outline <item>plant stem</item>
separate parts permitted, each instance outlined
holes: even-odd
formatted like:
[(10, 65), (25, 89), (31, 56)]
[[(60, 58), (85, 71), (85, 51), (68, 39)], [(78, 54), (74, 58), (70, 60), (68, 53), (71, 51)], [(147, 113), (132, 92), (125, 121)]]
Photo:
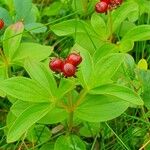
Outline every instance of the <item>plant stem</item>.
[(110, 34), (109, 39), (111, 43), (113, 39), (113, 26), (111, 25), (113, 25), (111, 12), (110, 10), (108, 13), (109, 17), (108, 15), (109, 19), (109, 28)]
[(69, 114), (68, 127), (69, 134), (72, 130), (73, 124), (73, 118), (74, 114), (72, 110)]
[(72, 131), (73, 123), (73, 112), (74, 114), (73, 110), (74, 111), (73, 107), (72, 94), (70, 91), (68, 94), (68, 106), (70, 111), (69, 112), (68, 125), (68, 132), (70, 133)]

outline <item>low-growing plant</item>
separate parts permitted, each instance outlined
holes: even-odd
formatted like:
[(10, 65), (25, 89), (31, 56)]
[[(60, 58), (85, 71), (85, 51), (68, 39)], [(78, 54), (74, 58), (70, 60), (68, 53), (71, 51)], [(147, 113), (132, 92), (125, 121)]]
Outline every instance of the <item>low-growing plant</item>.
[[(52, 2), (52, 6), (46, 7), (43, 0), (44, 11), (41, 10), (41, 21), (47, 14), (51, 19), (69, 4), (71, 4), (71, 8), (66, 8), (67, 11), (75, 13), (73, 18), (65, 20), (58, 19), (54, 24), (50, 22), (43, 25), (37, 26), (36, 19), (34, 22), (35, 26), (30, 26), (32, 19), (28, 19), (36, 15), (32, 11), (33, 6), (32, 1), (26, 0), (21, 1), (15, 0), (13, 2), (16, 13), (14, 22), (7, 23), (7, 19), (14, 19), (13, 17), (8, 15), (9, 12), (0, 7), (0, 12), (4, 13), (0, 20), (0, 28), (3, 34), (1, 42), (0, 55), (0, 95), (3, 100), (9, 101), (10, 109), (7, 115), (6, 126), (2, 128), (6, 137), (6, 141), (1, 139), (0, 146), (4, 149), (10, 148), (13, 149), (37, 149), (44, 150), (48, 149), (63, 150), (110, 149), (102, 145), (97, 140), (103, 137), (102, 141), (107, 141), (112, 139), (112, 150), (127, 149), (135, 149), (141, 147), (149, 135), (146, 135), (141, 142), (132, 141), (141, 145), (134, 146), (128, 140), (124, 142), (111, 127), (109, 123), (117, 124), (121, 131), (126, 131), (126, 127), (128, 126), (127, 131), (139, 138), (148, 131), (149, 123), (148, 118), (149, 114), (144, 112), (150, 109), (149, 95), (150, 87), (148, 83), (150, 79), (147, 60), (143, 58), (137, 60), (138, 64), (134, 61), (134, 51), (137, 43), (146, 42), (150, 39), (150, 24), (138, 24), (139, 14), (150, 13), (150, 9), (143, 5), (137, 0), (133, 1), (111, 0), (108, 1), (104, 0), (94, 2), (85, 0), (82, 5), (82, 0), (78, 4), (73, 0), (72, 1)], [(41, 39), (37, 42), (30, 41), (28, 36), (40, 35), (46, 31), (46, 29), (50, 29), (50, 35), (54, 35), (54, 39), (47, 39), (54, 41), (52, 46), (46, 46), (40, 43)], [(134, 124), (136, 119), (147, 125), (145, 130), (139, 134), (136, 132), (142, 128), (140, 125), (135, 128), (129, 126)], [(60, 43), (67, 39), (72, 43), (64, 48)], [(114, 134), (121, 146), (120, 148), (113, 140)], [(132, 116), (132, 112), (135, 112), (136, 116)], [(30, 13), (34, 15), (27, 18)], [(91, 5), (93, 9), (94, 13), (91, 12)], [(61, 51), (55, 50), (58, 48), (62, 49)], [(90, 21), (87, 16), (91, 15)], [(53, 9), (59, 6), (58, 10)], [(33, 28), (28, 29), (27, 25)], [(121, 125), (122, 122), (127, 125)], [(45, 30), (41, 29), (46, 26)], [(4, 5), (8, 5), (5, 1)], [(25, 5), (22, 10), (23, 3)], [(123, 120), (127, 118), (130, 120)], [(147, 10), (142, 9), (147, 8)]]

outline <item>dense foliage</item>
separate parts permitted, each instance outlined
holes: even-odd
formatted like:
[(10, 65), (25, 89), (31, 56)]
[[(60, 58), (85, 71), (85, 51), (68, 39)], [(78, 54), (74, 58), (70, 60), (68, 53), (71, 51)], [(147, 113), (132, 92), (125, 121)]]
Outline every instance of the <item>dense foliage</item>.
[(150, 55), (150, 0), (38, 0), (0, 0), (0, 150), (87, 150), (150, 150), (150, 124), (149, 120), (150, 114), (150, 73), (149, 69)]

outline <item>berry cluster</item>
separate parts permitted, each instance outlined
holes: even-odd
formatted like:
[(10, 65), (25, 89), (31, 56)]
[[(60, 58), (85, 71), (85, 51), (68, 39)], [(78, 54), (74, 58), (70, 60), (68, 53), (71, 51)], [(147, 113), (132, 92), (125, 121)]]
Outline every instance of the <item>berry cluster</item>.
[(51, 70), (57, 73), (64, 73), (62, 74), (66, 77), (70, 77), (75, 76), (76, 70), (77, 70), (77, 66), (81, 63), (82, 59), (83, 58), (79, 55), (81, 54), (74, 53), (72, 53), (68, 55), (68, 57), (64, 60), (60, 58), (54, 58), (50, 61), (49, 66)]
[(4, 26), (4, 22), (1, 18), (0, 21), (0, 31)]
[(122, 4), (123, 0), (102, 0), (96, 4), (95, 7), (95, 11), (98, 13), (107, 13), (107, 11), (110, 11), (116, 8), (121, 4)]

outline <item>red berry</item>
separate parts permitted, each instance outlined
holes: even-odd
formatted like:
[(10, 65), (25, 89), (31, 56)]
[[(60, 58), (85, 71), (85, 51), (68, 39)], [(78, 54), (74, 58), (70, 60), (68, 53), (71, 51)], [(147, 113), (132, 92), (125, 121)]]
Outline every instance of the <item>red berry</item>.
[(1, 18), (0, 21), (0, 31), (4, 26), (4, 22)]
[(97, 13), (103, 13), (107, 12), (108, 6), (109, 5), (105, 2), (101, 1), (102, 2), (98, 2), (95, 6), (95, 9)]
[(69, 63), (65, 62), (63, 65), (62, 70), (64, 76), (69, 77), (74, 76), (76, 71), (76, 67), (73, 65)]
[(111, 0), (101, 0), (101, 2), (105, 2), (105, 3), (109, 4)]
[(61, 72), (62, 70), (63, 60), (58, 58), (55, 58), (51, 60), (49, 64), (50, 69), (55, 72)]
[(67, 62), (75, 66), (75, 67), (79, 65), (81, 63), (82, 59), (82, 58), (79, 54), (73, 53), (72, 53), (67, 57), (66, 62)]

